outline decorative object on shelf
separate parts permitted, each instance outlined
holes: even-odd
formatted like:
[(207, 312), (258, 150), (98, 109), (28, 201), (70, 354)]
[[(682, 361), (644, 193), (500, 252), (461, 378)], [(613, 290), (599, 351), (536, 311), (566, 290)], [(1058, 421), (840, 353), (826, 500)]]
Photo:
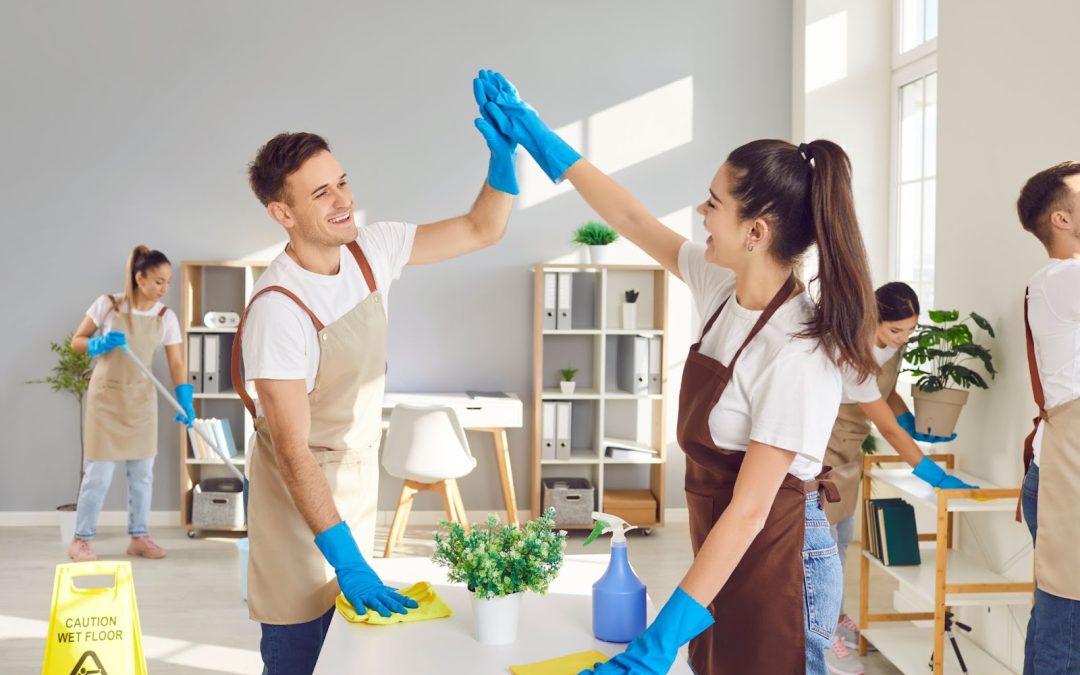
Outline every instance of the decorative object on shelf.
[(608, 262), (608, 253), (607, 246), (619, 239), (618, 233), (607, 224), (597, 221), (589, 221), (576, 230), (573, 242), (577, 244), (587, 246), (589, 250), (590, 262), (594, 264), (604, 264)]
[(501, 524), (497, 516), (490, 514), (485, 524), (476, 526), (467, 531), (461, 524), (444, 520), (439, 523), (446, 533), (434, 533), (435, 551), (431, 559), (435, 564), (448, 568), (448, 581), (464, 583), (473, 594), (473, 612), (476, 620), (477, 638), (482, 644), (506, 644), (516, 640), (521, 597), (526, 590), (544, 594), (561, 569), (564, 557), (566, 532), (554, 529), (554, 509), (548, 508), (539, 518), (526, 522), (523, 528), (515, 524)]
[(625, 302), (623, 305), (623, 330), (632, 330), (636, 329), (636, 311), (637, 307), (636, 302), (640, 293), (633, 289), (630, 289), (625, 292)]
[[(26, 381), (27, 384), (45, 383), (50, 385), (53, 391), (70, 393), (75, 399), (78, 405), (80, 441), (79, 479), (76, 489), (76, 497), (83, 478), (84, 448), (83, 405), (92, 372), (92, 359), (88, 353), (75, 352), (70, 346), (73, 334), (69, 334), (62, 343), (50, 342), (50, 350), (59, 356), (52, 370), (52, 374), (42, 379)], [(74, 537), (77, 503), (68, 503), (57, 507), (59, 518), (61, 540), (64, 546), (69, 545)]]
[(563, 394), (569, 395), (574, 393), (576, 384), (574, 380), (578, 369), (569, 366), (558, 371), (562, 379), (560, 383), (560, 387)]
[(240, 318), (238, 313), (234, 312), (228, 312), (208, 311), (203, 318), (203, 323), (206, 328), (234, 328), (238, 327)]
[[(915, 400), (916, 432), (947, 438), (954, 432), (955, 426), (972, 386), (987, 389), (989, 385), (981, 375), (964, 364), (973, 359), (978, 360), (992, 380), (996, 374), (990, 351), (975, 342), (969, 320), (994, 339), (994, 330), (985, 318), (973, 312), (961, 320), (959, 310), (932, 310), (928, 313), (932, 324), (919, 324), (905, 348), (904, 360), (912, 365), (904, 368), (902, 372), (911, 372), (919, 377), (912, 387), (912, 394)], [(958, 387), (949, 387), (950, 382)]]

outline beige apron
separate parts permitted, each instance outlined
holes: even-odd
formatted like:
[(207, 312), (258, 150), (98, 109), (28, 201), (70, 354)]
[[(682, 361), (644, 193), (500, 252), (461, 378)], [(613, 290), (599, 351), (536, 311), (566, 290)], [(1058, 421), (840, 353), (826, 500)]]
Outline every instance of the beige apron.
[[(356, 242), (348, 245), (367, 282), (371, 295), (338, 320), (325, 327), (293, 293), (281, 287), (269, 287), (257, 293), (280, 292), (294, 300), (313, 320), (320, 343), (320, 359), (314, 386), (308, 397), (310, 409), (309, 449), (324, 471), (337, 509), (350, 528), (364, 556), (373, 555), (379, 470), (378, 449), (381, 438), (381, 408), (384, 388), (387, 317), (370, 268)], [(248, 466), (250, 483), (248, 517), (249, 545), (248, 592), (249, 616), (259, 622), (279, 625), (303, 623), (316, 619), (331, 609), (340, 590), (334, 573), (314, 543), (314, 535), (296, 507), (277, 465), (266, 418), (255, 419), (256, 437)], [(241, 339), (246, 309), (233, 348), (233, 381), (240, 384), (238, 391), (252, 415), (256, 414), (240, 373)]]
[[(826, 503), (824, 509), (829, 522), (834, 525), (852, 515), (856, 509), (857, 494), (862, 475), (862, 444), (871, 431), (870, 421), (858, 403), (841, 404), (828, 444), (823, 464), (832, 468), (831, 479), (840, 492), (840, 502)], [(901, 349), (882, 366), (877, 381), (882, 397), (887, 397), (894, 389), (899, 373), (901, 362)]]
[[(119, 347), (97, 357), (88, 388), (85, 430), (85, 459), (101, 461), (117, 461), (149, 459), (157, 455), (157, 399), (154, 385)], [(124, 325), (128, 350), (145, 365), (151, 366), (153, 354), (161, 343), (164, 329), (163, 317), (168, 308), (163, 307), (156, 316), (124, 315)]]
[(1035, 548), (1035, 580), (1040, 589), (1055, 596), (1080, 601), (1080, 575), (1075, 571), (1080, 560), (1080, 523), (1078, 501), (1080, 494), (1080, 399), (1074, 399), (1046, 411), (1039, 464), (1038, 508), (1037, 515), (1038, 525)]

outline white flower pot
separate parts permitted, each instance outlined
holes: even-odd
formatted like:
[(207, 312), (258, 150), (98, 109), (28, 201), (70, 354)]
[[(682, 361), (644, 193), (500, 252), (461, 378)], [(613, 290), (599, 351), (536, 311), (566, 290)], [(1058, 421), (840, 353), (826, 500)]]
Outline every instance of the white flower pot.
[(912, 394), (914, 401), (916, 431), (924, 434), (948, 437), (953, 433), (962, 409), (968, 398), (969, 392), (965, 390), (947, 388), (936, 392), (928, 393), (921, 390), (916, 385), (912, 383)]
[(498, 645), (511, 643), (516, 640), (518, 629), (522, 591), (510, 595), (487, 599), (481, 599), (473, 595), (472, 606), (477, 633), (477, 638), (480, 643), (490, 645)]
[(591, 264), (600, 265), (607, 264), (609, 260), (609, 245), (588, 245), (590, 260)]
[(60, 529), (60, 535), (61, 541), (65, 548), (71, 544), (74, 538), (77, 512), (75, 509), (65, 510), (65, 506), (57, 507), (58, 518)]
[(625, 302), (623, 305), (623, 330), (636, 330), (636, 311), (637, 307), (636, 303)]
[(562, 393), (568, 395), (573, 394), (575, 389), (576, 383), (573, 381), (561, 381), (560, 386)]

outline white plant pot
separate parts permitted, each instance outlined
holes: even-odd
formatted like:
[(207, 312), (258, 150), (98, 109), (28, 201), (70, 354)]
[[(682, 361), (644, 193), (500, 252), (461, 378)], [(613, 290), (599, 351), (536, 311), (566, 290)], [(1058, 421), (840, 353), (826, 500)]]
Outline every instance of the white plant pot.
[(637, 307), (636, 303), (625, 302), (623, 305), (623, 330), (635, 330), (636, 328)]
[(478, 641), (483, 644), (492, 645), (508, 644), (516, 641), (519, 621), (522, 592), (518, 592), (510, 595), (487, 599), (479, 599), (474, 595), (472, 599), (472, 606), (476, 628)]
[(74, 538), (77, 510), (62, 510), (62, 506), (57, 509), (61, 541), (65, 548), (71, 544)]
[(962, 409), (970, 393), (966, 390), (948, 388), (935, 392), (929, 393), (922, 391), (913, 383), (912, 389), (915, 411), (915, 423), (916, 431), (924, 434), (948, 437), (953, 433)]
[(608, 245), (588, 245), (590, 260), (591, 264), (600, 265), (607, 264), (610, 256)]
[(563, 394), (569, 395), (574, 393), (576, 382), (572, 381), (560, 381), (560, 387)]

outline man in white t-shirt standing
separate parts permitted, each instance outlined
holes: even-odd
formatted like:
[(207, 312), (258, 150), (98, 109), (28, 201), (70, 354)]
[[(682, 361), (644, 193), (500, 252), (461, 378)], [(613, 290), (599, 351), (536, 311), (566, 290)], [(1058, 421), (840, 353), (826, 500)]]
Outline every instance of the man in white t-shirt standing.
[[(386, 310), (389, 287), (407, 264), (428, 264), (451, 258), (494, 244), (503, 235), (517, 189), (513, 161), (515, 146), (482, 119), (476, 121), (491, 150), (488, 179), (468, 214), (425, 225), (383, 221), (359, 229), (354, 221), (354, 199), (343, 169), (322, 138), (310, 133), (279, 134), (260, 149), (249, 170), (251, 187), (272, 218), (286, 229), (290, 242), (260, 278), (241, 322), (233, 355), (234, 382), (255, 381), (258, 411), (242, 385), (241, 396), (256, 419), (256, 438), (249, 462), (249, 613), (262, 624), (261, 652), (268, 675), (312, 673), (340, 591), (361, 614), (369, 609), (385, 616), (417, 607), (413, 600), (384, 585), (364, 559), (373, 551), (386, 350)], [(244, 374), (239, 377), (241, 354)]]
[(1077, 516), (1077, 505), (1080, 500), (1080, 162), (1070, 161), (1048, 168), (1029, 179), (1020, 194), (1016, 208), (1023, 227), (1038, 238), (1052, 259), (1029, 280), (1025, 305), (1029, 365), (1035, 400), (1041, 412), (1025, 449), (1026, 473), (1022, 495), (1023, 514), (1035, 544), (1035, 597), (1026, 639), (1024, 675), (1080, 674), (1080, 578), (1075, 569), (1080, 557), (1080, 520)]

